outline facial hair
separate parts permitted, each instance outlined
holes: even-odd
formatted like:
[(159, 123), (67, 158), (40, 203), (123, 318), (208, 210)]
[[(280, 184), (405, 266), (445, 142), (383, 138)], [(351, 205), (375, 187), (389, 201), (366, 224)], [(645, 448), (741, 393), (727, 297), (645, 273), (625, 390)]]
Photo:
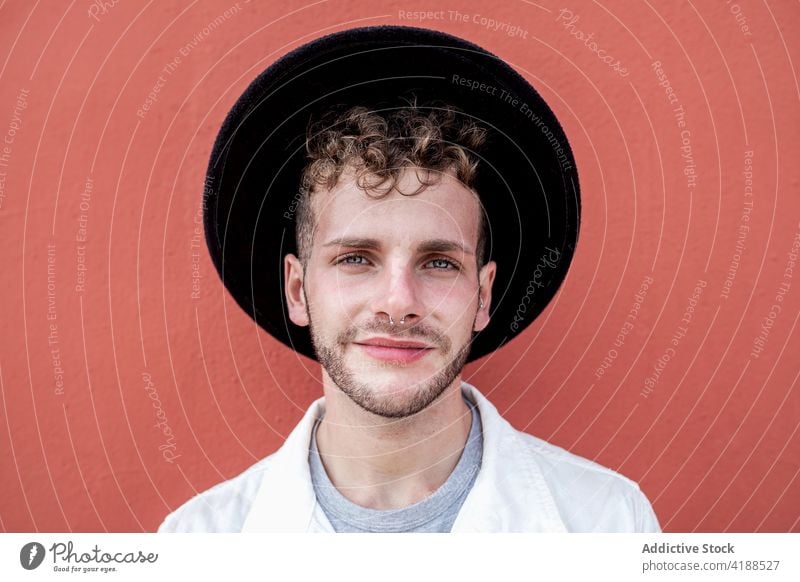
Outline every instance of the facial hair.
[[(364, 410), (384, 418), (407, 418), (425, 409), (438, 399), (453, 382), (463, 369), (469, 356), (473, 333), (470, 339), (456, 351), (455, 355), (441, 371), (419, 386), (411, 399), (407, 400), (378, 397), (369, 386), (356, 380), (352, 372), (345, 364), (344, 350), (359, 336), (359, 329), (352, 326), (337, 335), (336, 340), (329, 344), (315, 326), (309, 308), (309, 323), (312, 341), (318, 360), (339, 389), (355, 403)], [(387, 323), (377, 322), (362, 330), (400, 338), (418, 338), (434, 344), (446, 355), (452, 352), (452, 342), (445, 336), (429, 328), (417, 324), (399, 334)]]

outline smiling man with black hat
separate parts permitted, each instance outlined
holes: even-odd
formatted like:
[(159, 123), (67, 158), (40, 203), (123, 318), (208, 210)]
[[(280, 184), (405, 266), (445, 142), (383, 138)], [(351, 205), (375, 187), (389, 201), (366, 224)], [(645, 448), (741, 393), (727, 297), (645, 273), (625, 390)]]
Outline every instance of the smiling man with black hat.
[(209, 164), (205, 205), (206, 236), (212, 258), (228, 291), (264, 330), (289, 347), (321, 363), (324, 396), (313, 403), (281, 448), (239, 475), (196, 496), (168, 516), (158, 531), (390, 532), (533, 531), (660, 531), (653, 509), (636, 484), (617, 473), (513, 428), (477, 388), (460, 379), (465, 364), (497, 349), (525, 329), (546, 306), (565, 277), (577, 242), (580, 208), (578, 178), (570, 147), (556, 118), (535, 90), (509, 66), (480, 47), (449, 35), (417, 28), (385, 26), (355, 29), (329, 35), (294, 50), (262, 73), (236, 102), (219, 133)]

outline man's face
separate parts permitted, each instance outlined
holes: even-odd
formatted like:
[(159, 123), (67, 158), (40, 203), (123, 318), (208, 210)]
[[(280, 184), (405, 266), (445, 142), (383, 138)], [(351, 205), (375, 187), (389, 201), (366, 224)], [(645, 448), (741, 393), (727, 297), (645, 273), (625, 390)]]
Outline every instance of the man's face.
[[(468, 356), (473, 333), (488, 325), (488, 310), (495, 263), (488, 263), (478, 274), (475, 257), (481, 208), (472, 193), (448, 173), (439, 182), (410, 197), (394, 191), (376, 200), (355, 185), (351, 174), (345, 174), (333, 191), (314, 193), (317, 224), (310, 258), (300, 284), (298, 270), (302, 270), (296, 258), (288, 254), (286, 264), (291, 320), (300, 325), (309, 324), (315, 351), (325, 371), (342, 392), (362, 408), (383, 417), (407, 417), (424, 409), (458, 378)], [(404, 171), (397, 185), (405, 193), (413, 192), (421, 185), (412, 169)], [(381, 347), (391, 342), (415, 342), (419, 347)], [(479, 311), (479, 284), (485, 307)]]

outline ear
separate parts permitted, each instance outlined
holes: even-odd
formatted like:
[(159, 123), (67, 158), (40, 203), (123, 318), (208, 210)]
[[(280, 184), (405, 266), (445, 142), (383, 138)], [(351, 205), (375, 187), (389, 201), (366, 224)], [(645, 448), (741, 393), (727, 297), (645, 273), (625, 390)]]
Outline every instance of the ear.
[(497, 265), (495, 261), (488, 261), (481, 269), (479, 276), (479, 298), (483, 300), (483, 307), (481, 308), (479, 302), (474, 324), (473, 329), (475, 332), (483, 330), (489, 324), (490, 320), (489, 311), (490, 311), (492, 292), (492, 287), (495, 277)]
[(303, 291), (304, 275), (304, 270), (302, 265), (298, 258), (289, 252), (284, 258), (284, 269), (285, 295), (290, 319), (297, 325), (303, 327), (309, 325), (308, 309)]

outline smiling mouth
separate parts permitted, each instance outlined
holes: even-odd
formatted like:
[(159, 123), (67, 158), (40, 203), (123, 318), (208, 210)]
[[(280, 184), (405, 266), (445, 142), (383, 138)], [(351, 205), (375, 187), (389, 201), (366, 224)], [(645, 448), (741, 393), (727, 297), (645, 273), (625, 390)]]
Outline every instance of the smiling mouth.
[(434, 348), (426, 347), (418, 348), (420, 347), (402, 347), (368, 344), (354, 343), (370, 357), (384, 361), (398, 361), (404, 363), (408, 363), (416, 361), (424, 357), (429, 353), (435, 350)]

